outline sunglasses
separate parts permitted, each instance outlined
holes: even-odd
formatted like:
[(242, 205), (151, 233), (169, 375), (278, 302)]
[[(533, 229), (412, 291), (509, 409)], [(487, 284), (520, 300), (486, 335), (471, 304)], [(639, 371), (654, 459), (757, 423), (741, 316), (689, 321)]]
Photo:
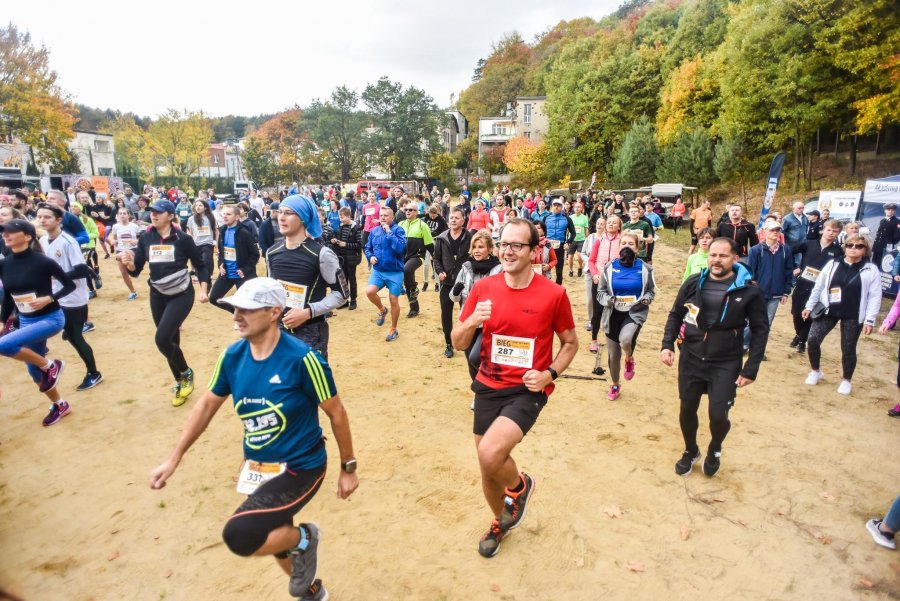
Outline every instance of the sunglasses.
[(863, 243), (856, 243), (854, 244), (845, 244), (844, 247), (848, 249), (855, 249), (859, 250), (866, 249), (867, 245)]

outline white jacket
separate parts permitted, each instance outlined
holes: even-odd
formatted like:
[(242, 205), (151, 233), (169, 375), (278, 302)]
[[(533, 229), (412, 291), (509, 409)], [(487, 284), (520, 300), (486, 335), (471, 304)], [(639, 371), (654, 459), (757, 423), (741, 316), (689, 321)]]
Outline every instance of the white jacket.
[[(874, 326), (880, 308), (882, 293), (881, 274), (877, 267), (868, 261), (860, 270), (861, 296), (858, 318), (858, 322), (864, 325)], [(821, 303), (824, 307), (829, 307), (829, 292), (836, 267), (842, 259), (832, 261), (824, 266), (818, 277), (805, 307), (806, 310), (813, 311), (817, 304)]]

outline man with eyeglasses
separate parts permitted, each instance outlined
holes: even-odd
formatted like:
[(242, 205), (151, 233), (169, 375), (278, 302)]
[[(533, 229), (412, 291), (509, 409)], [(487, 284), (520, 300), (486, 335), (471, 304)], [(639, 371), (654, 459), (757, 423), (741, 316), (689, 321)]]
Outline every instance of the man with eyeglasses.
[[(503, 273), (483, 278), (473, 286), (451, 335), (453, 345), (458, 351), (468, 348), (478, 328), (482, 327), (481, 365), (472, 386), (474, 394), (474, 433), (481, 473), (483, 492), (493, 517), (490, 527), (479, 542), (479, 553), (486, 558), (496, 554), (505, 535), (521, 523), (534, 490), (534, 481), (531, 476), (520, 472), (510, 454), (531, 428), (554, 389), (554, 380), (566, 369), (577, 352), (578, 344), (572, 310), (564, 288), (534, 273), (531, 264), (531, 253), (539, 243), (538, 232), (533, 224), (521, 218), (510, 218), (501, 231), (499, 251)], [(553, 337), (555, 333), (561, 345), (557, 355), (553, 357)]]
[(434, 241), (429, 227), (418, 215), (418, 210), (416, 201), (410, 201), (402, 207), (405, 217), (398, 225), (404, 230), (406, 237), (406, 248), (403, 272), (404, 276), (404, 285), (410, 308), (406, 318), (413, 318), (419, 315), (420, 309), (418, 300), (419, 291), (416, 280), (416, 271), (423, 263), (427, 252), (434, 256)]
[[(310, 198), (300, 195), (288, 196), (278, 207), (278, 227), (284, 238), (269, 249), (266, 256), (267, 273), (284, 287), (286, 295), (286, 306), (281, 322), (284, 329), (321, 353), (327, 361), (328, 355), (329, 327), (325, 316), (348, 301), (349, 287), (335, 251), (315, 240), (322, 235), (322, 227), (315, 202)], [(330, 289), (330, 294), (326, 294), (326, 288)]]

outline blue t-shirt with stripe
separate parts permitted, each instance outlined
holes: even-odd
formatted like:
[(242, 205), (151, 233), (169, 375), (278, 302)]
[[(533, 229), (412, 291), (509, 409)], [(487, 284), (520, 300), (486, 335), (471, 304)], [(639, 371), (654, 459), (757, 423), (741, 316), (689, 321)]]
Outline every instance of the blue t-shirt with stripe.
[(232, 396), (234, 409), (244, 426), (244, 454), (246, 459), (269, 463), (287, 463), (288, 469), (314, 469), (326, 464), (326, 453), (318, 418), (318, 405), (337, 394), (330, 367), (320, 355), (305, 343), (281, 331), (279, 340), (270, 356), (260, 361), (253, 358), (248, 341), (242, 339), (232, 344), (220, 355), (208, 390), (221, 397)]

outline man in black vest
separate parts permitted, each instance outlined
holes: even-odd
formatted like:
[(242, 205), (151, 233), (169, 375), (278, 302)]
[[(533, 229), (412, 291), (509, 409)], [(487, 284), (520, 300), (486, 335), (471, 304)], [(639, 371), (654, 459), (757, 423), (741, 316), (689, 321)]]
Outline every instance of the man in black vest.
[[(329, 330), (325, 315), (345, 303), (349, 294), (347, 281), (334, 251), (318, 243), (315, 239), (322, 235), (322, 227), (314, 200), (301, 195), (288, 196), (280, 205), (278, 223), (284, 239), (269, 249), (266, 259), (268, 275), (280, 282), (285, 289), (287, 300), (286, 308), (282, 318), (282, 328), (320, 352), (327, 361)], [(326, 287), (331, 289), (330, 294), (326, 294)]]

